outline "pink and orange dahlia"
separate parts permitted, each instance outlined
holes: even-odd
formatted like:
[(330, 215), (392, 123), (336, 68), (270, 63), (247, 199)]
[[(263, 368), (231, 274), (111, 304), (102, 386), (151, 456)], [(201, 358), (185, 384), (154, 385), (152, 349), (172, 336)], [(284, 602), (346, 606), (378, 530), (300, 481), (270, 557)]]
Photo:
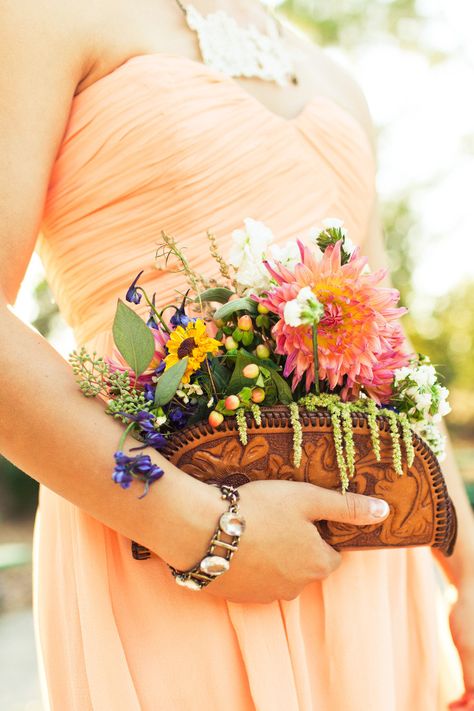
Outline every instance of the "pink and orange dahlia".
[(397, 320), (408, 310), (396, 306), (400, 297), (397, 290), (378, 286), (386, 274), (386, 269), (371, 273), (366, 270), (367, 258), (360, 255), (359, 248), (354, 251), (348, 263), (341, 265), (341, 242), (328, 246), (319, 262), (312, 250), (299, 242), (301, 261), (291, 270), (280, 263), (265, 266), (278, 284), (267, 291), (267, 296), (254, 297), (280, 318), (271, 331), (276, 342), (276, 352), (287, 357), (283, 374), (286, 378), (293, 373), (292, 386), (293, 390), (304, 376), (307, 392), (314, 381), (312, 326), (289, 326), (284, 319), (284, 307), (287, 302), (296, 298), (301, 288), (309, 286), (324, 307), (324, 314), (318, 325), (319, 379), (328, 381), (331, 390), (340, 387), (343, 399), (357, 398), (361, 388), (379, 403), (388, 402), (392, 391), (393, 371), (408, 364), (410, 356), (404, 349), (405, 338)]

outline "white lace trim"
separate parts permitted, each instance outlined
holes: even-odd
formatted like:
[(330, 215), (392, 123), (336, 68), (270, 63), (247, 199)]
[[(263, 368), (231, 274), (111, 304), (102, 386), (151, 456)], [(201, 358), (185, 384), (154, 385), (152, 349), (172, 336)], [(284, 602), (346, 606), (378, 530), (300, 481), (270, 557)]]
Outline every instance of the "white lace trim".
[(197, 33), (203, 61), (223, 73), (233, 76), (259, 77), (263, 79), (276, 81), (281, 86), (287, 85), (294, 71), (287, 51), (284, 47), (275, 24), (271, 23), (268, 34), (263, 34), (252, 23), (245, 27), (239, 26), (233, 17), (221, 9), (204, 16), (192, 5), (188, 4), (186, 8), (186, 18), (188, 26)]

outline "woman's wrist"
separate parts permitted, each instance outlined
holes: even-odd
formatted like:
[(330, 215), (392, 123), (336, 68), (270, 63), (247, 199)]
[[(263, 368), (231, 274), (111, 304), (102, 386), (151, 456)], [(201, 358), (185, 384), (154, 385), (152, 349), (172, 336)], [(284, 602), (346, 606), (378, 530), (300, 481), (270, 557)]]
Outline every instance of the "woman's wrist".
[[(141, 500), (142, 505), (148, 500), (145, 524), (147, 532), (138, 542), (147, 547), (166, 562), (178, 569), (186, 569), (192, 567), (202, 556), (206, 550), (219, 518), (226, 508), (218, 488), (204, 483), (182, 471), (154, 450), (141, 450), (149, 455), (152, 461), (163, 469), (164, 475), (157, 481), (152, 484), (145, 498)], [(154, 514), (150, 521), (150, 504)]]

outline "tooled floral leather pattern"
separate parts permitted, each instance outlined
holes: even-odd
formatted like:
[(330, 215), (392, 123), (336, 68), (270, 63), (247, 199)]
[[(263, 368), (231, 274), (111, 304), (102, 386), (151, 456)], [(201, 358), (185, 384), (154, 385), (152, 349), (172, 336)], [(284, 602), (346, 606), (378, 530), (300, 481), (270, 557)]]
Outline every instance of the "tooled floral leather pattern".
[[(329, 521), (314, 521), (319, 531), (328, 543), (338, 549), (376, 548), (421, 545), (437, 545), (447, 554), (451, 552), (455, 536), (455, 513), (446, 491), (437, 460), (426, 445), (418, 438), (414, 436), (415, 460), (409, 469), (405, 463), (402, 477), (395, 472), (392, 461), (392, 445), (389, 431), (381, 425), (381, 461), (376, 461), (366, 421), (359, 418), (354, 427), (354, 438), (356, 453), (355, 473), (350, 483), (350, 491), (384, 498), (390, 504), (390, 515), (380, 524), (360, 526)], [(205, 427), (193, 428), (193, 435), (187, 438), (185, 430), (174, 438), (166, 455), (177, 466), (196, 478), (209, 483), (225, 482), (239, 486), (256, 479), (283, 479), (308, 482), (325, 488), (340, 489), (331, 424), (306, 420), (303, 424), (303, 448), (301, 464), (296, 469), (292, 462), (292, 428), (280, 420), (265, 423), (259, 428), (253, 423), (249, 424), (247, 445), (241, 445), (236, 430), (228, 420), (226, 430), (211, 431)]]

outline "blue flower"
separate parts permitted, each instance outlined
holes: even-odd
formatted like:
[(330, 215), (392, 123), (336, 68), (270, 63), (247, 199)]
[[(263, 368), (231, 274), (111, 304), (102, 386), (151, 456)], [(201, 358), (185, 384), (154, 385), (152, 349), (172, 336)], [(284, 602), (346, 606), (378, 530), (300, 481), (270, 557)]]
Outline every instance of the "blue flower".
[(160, 433), (155, 431), (156, 432), (147, 432), (144, 437), (145, 441), (145, 445), (150, 446), (157, 450), (163, 449), (167, 443), (167, 439), (164, 435)]
[(115, 482), (120, 484), (124, 488), (129, 488), (134, 477), (135, 478), (145, 483), (145, 489), (143, 494), (138, 498), (143, 498), (148, 491), (149, 485), (161, 477), (164, 473), (163, 469), (157, 465), (153, 464), (149, 455), (137, 455), (133, 457), (126, 455), (121, 451), (116, 451), (114, 457), (116, 462), (112, 477)]
[(166, 364), (164, 360), (156, 367), (155, 371), (155, 375), (160, 375), (165, 370)]
[(188, 316), (185, 312), (185, 305), (187, 297), (188, 292), (186, 292), (180, 307), (176, 307), (175, 313), (170, 319), (170, 324), (176, 328), (178, 326), (182, 326), (184, 329), (191, 322), (196, 322), (196, 317), (192, 318)]
[[(153, 328), (157, 330), (159, 330), (158, 324), (156, 323), (155, 318), (155, 313), (153, 309), (151, 307), (149, 314), (148, 320), (147, 320), (146, 324), (149, 328)], [(155, 297), (156, 293), (154, 293), (152, 297), (152, 302), (153, 308), (155, 305)]]
[(172, 424), (174, 426), (178, 429), (184, 427), (188, 419), (188, 415), (181, 407), (176, 407), (168, 411), (168, 416), (169, 420)]
[(118, 413), (128, 418), (131, 420), (137, 422), (140, 430), (139, 434), (140, 434), (144, 441), (144, 444), (131, 448), (130, 452), (150, 446), (157, 450), (163, 449), (167, 442), (166, 437), (157, 431), (155, 425), (155, 417), (152, 413), (142, 410), (135, 415), (123, 412)]
[(139, 278), (143, 272), (143, 269), (136, 277), (128, 289), (125, 297), (127, 301), (136, 304), (140, 303), (142, 296), (136, 289), (136, 284)]
[(144, 395), (145, 399), (149, 401), (154, 402), (155, 394), (155, 386), (152, 385), (148, 383), (145, 383), (144, 388)]

